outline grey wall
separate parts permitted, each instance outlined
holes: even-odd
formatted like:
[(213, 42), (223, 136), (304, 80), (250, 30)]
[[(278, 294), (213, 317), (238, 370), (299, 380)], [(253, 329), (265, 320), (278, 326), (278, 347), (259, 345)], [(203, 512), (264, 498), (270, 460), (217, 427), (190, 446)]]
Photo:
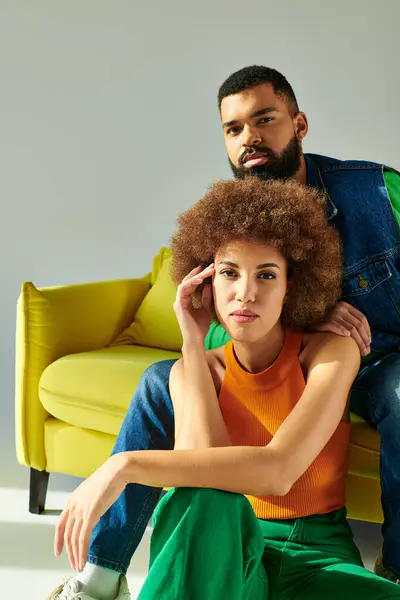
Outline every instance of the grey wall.
[(39, 286), (141, 275), (149, 269), (151, 258), (162, 244), (167, 244), (177, 214), (198, 199), (210, 181), (231, 175), (226, 161), (215, 98), (218, 85), (234, 70), (254, 62), (280, 68), (295, 87), (302, 109), (309, 115), (310, 127), (306, 150), (347, 158), (375, 159), (400, 167), (398, 106), (400, 96), (399, 43), (400, 2), (396, 0), (335, 0), (254, 0), (248, 3), (231, 0), (188, 1), (88, 0), (1, 0), (0, 5), (0, 203), (0, 295), (1, 461), (7, 461), (12, 483), (25, 482), (28, 471), (15, 467), (13, 433), (13, 384), (15, 305), (21, 281), (29, 279)]

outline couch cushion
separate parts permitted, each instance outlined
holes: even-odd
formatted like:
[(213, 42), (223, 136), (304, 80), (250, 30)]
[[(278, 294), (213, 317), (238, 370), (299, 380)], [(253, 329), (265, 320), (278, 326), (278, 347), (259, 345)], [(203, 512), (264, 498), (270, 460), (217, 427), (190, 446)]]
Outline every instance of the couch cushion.
[(349, 459), (349, 473), (358, 477), (367, 478), (371, 478), (379, 481), (380, 476), (379, 472), (380, 454), (380, 435), (362, 419), (351, 413), (350, 461)]
[(49, 416), (44, 423), (44, 434), (46, 457), (46, 463), (45, 467), (48, 472), (57, 472), (85, 478), (90, 475), (105, 462), (110, 455), (116, 440), (116, 436), (71, 425)]
[(134, 392), (145, 369), (155, 362), (162, 360), (181, 357), (179, 353), (138, 346), (121, 346), (66, 356), (56, 361), (46, 368), (41, 377), (39, 388), (39, 398), (44, 407), (51, 415), (64, 422), (80, 427), (115, 435), (118, 433)]
[(172, 251), (167, 248), (162, 248), (159, 254), (154, 258), (151, 279), (151, 288), (143, 300), (131, 325), (121, 333), (111, 345), (114, 346), (118, 345), (137, 344), (154, 348), (159, 348), (174, 351), (180, 351), (182, 344), (182, 337), (173, 306), (176, 295), (176, 287), (171, 278)]

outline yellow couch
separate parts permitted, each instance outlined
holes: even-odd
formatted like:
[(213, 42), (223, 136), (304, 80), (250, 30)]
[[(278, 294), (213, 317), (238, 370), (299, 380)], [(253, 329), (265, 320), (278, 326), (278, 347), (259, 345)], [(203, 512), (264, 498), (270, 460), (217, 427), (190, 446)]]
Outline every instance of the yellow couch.
[[(17, 309), (16, 357), (16, 393), (15, 397), (17, 457), (19, 462), (31, 468), (29, 511), (39, 514), (44, 509), (49, 473), (56, 472), (87, 477), (109, 456), (134, 391), (144, 370), (156, 361), (180, 356), (181, 337), (172, 306), (176, 290), (169, 276), (170, 250), (163, 248), (154, 260), (152, 272), (141, 278), (38, 289), (31, 283), (23, 283)], [(348, 505), (350, 518), (381, 522), (379, 467), (379, 435), (360, 419), (352, 416), (351, 454), (348, 483)]]

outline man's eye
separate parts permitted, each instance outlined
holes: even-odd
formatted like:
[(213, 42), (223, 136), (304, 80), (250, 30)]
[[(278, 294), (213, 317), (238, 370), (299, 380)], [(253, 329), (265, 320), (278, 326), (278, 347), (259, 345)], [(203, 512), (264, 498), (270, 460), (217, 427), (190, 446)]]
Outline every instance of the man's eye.
[(238, 127), (232, 127), (228, 129), (227, 132), (228, 135), (236, 135), (240, 132), (240, 128)]
[(263, 124), (268, 123), (274, 120), (272, 117), (266, 117), (259, 119), (257, 122), (257, 124)]

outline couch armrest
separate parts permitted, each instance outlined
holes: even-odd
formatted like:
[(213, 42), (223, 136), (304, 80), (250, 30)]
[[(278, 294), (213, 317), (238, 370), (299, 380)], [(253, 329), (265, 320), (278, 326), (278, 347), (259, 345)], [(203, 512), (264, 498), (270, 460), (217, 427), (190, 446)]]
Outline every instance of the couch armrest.
[(17, 307), (15, 411), (17, 458), (20, 463), (42, 471), (47, 467), (44, 450), (44, 422), (48, 414), (40, 402), (38, 392), (40, 377), (47, 366), (62, 356), (106, 347), (132, 321), (137, 310), (150, 287), (150, 273), (143, 278), (64, 286), (38, 289), (30, 282), (23, 283)]

